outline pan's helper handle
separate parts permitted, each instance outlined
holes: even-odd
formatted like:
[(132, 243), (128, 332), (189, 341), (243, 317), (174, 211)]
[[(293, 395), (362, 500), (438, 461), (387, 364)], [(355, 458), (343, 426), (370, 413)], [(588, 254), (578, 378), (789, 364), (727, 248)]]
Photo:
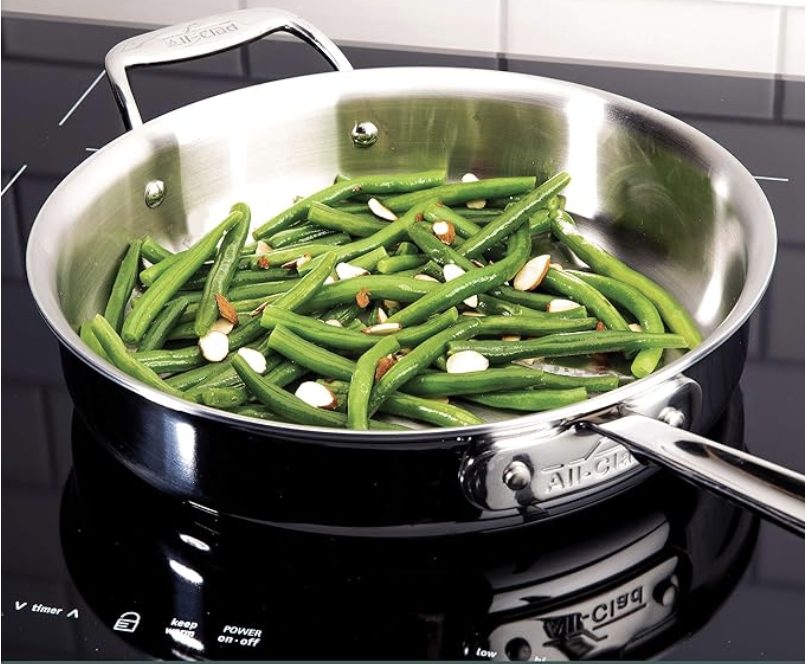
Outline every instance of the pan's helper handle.
[(105, 59), (105, 68), (126, 127), (132, 129), (141, 126), (143, 122), (135, 101), (128, 79), (126, 70), (130, 67), (161, 64), (196, 59), (241, 46), (276, 32), (286, 32), (296, 36), (313, 47), (338, 71), (352, 71), (351, 64), (337, 46), (326, 36), (311, 24), (292, 14), (271, 8), (253, 8), (226, 13), (171, 26), (131, 38), (120, 43), (109, 51)]
[(605, 423), (583, 423), (583, 427), (594, 431), (625, 446), (639, 458), (643, 458), (670, 469), (689, 481), (712, 490), (748, 507), (794, 531), (803, 535), (805, 528), (805, 477), (785, 468), (689, 432), (675, 428), (655, 419), (635, 414), (628, 414), (618, 419)]

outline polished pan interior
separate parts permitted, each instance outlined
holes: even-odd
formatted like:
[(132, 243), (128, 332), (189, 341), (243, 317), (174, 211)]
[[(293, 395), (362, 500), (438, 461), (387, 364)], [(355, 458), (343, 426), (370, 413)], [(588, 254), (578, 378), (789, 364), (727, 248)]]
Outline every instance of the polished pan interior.
[[(107, 378), (163, 406), (200, 417), (274, 432), (316, 432), (315, 428), (257, 422), (175, 399), (138, 383), (91, 354), (74, 332), (81, 322), (103, 309), (119, 258), (129, 240), (147, 233), (175, 249), (182, 249), (220, 221), (234, 201), (250, 203), (256, 225), (301, 196), (328, 185), (335, 175), (445, 168), (453, 179), (470, 170), (482, 177), (534, 174), (542, 179), (563, 168), (573, 176), (567, 193), (569, 210), (580, 217), (581, 229), (616, 255), (668, 288), (693, 314), (706, 338), (703, 344), (650, 377), (575, 406), (548, 413), (510, 418), (510, 424), (530, 427), (607, 406), (655, 387), (699, 361), (738, 331), (760, 299), (770, 275), (775, 257), (775, 225), (764, 194), (744, 167), (724, 149), (689, 126), (637, 102), (568, 83), (512, 73), (444, 68), (397, 68), (321, 74), (259, 85), (199, 102), (160, 117), (110, 143), (75, 170), (46, 202), (34, 226), (28, 250), (28, 273), (34, 296), (52, 328), (69, 350)], [(357, 148), (349, 137), (352, 126), (370, 120), (381, 130), (378, 142), (370, 148)], [(165, 182), (165, 202), (153, 209), (143, 204), (146, 184), (155, 178)], [(329, 431), (330, 440), (345, 440), (379, 433)], [(426, 440), (428, 430), (412, 434), (380, 433)]]

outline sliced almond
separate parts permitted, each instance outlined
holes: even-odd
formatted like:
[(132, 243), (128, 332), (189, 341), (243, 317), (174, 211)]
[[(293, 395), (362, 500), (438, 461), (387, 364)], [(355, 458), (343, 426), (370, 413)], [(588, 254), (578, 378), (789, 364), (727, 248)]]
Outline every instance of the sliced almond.
[(306, 254), (297, 258), (293, 259), (282, 264), (281, 267), (285, 269), (298, 269), (303, 265), (311, 260), (311, 256)]
[(472, 309), (474, 309), (478, 306), (479, 302), (477, 295), (472, 295), (462, 301), (465, 305)]
[(439, 280), (427, 274), (418, 274), (414, 276), (414, 279), (424, 281), (434, 282), (439, 283)]
[(387, 208), (379, 201), (375, 198), (370, 198), (368, 202), (368, 207), (374, 215), (382, 219), (390, 221), (394, 221), (398, 218), (396, 214)]
[(453, 243), (456, 237), (456, 231), (454, 225), (446, 221), (440, 220), (441, 221), (434, 222), (432, 226), (432, 232), (439, 240), (445, 244), (450, 245)]
[(606, 327), (603, 321), (598, 320), (595, 326), (595, 331), (599, 332), (603, 331), (607, 328)]
[(336, 409), (337, 401), (335, 395), (328, 388), (321, 384), (313, 381), (305, 381), (300, 384), (294, 394), (307, 404), (314, 407), (330, 410)]
[(461, 315), (467, 316), (470, 317), (485, 317), (485, 314), (481, 312), (477, 311), (463, 311)]
[(272, 249), (270, 245), (262, 240), (258, 240), (255, 254), (260, 255), (264, 255), (270, 253)]
[(230, 321), (224, 318), (219, 318), (214, 322), (209, 331), (215, 331), (220, 332), (226, 335), (230, 333), (234, 327), (234, 324)]
[(226, 358), (229, 351), (229, 341), (227, 335), (222, 332), (216, 331), (211, 331), (199, 339), (198, 344), (204, 358), (210, 362), (219, 362)]
[(449, 397), (445, 396), (425, 396), (427, 397), (422, 397), (432, 401), (445, 404), (449, 404), (451, 402), (450, 401)]
[(336, 327), (343, 327), (342, 323), (338, 320), (334, 319), (330, 319), (324, 322), (327, 324)]
[(335, 268), (335, 271), (339, 280), (345, 280), (356, 277), (369, 275), (369, 273), (366, 269), (355, 266), (349, 263), (342, 262), (337, 264)]
[(487, 203), (486, 199), (477, 199), (471, 200), (466, 202), (466, 207), (470, 209), (484, 209)]
[(269, 304), (269, 300), (266, 300), (259, 305), (255, 309), (250, 312), (250, 316), (254, 317), (255, 316), (260, 315), (263, 311)]
[(396, 322), (391, 323), (385, 322), (363, 328), (362, 332), (369, 335), (386, 335), (393, 334), (401, 330), (402, 328), (401, 324)]
[(628, 326), (631, 331), (636, 332), (643, 332), (643, 328), (639, 324), (635, 323), (630, 323)]
[[(453, 263), (449, 263), (443, 266), (443, 272), (444, 280), (448, 282), (465, 274), (465, 270)], [(475, 309), (478, 305), (478, 295), (471, 295), (462, 302), (470, 308)]]
[(263, 256), (259, 257), (256, 264), (258, 268), (263, 269), (268, 269), (270, 266), (270, 262), (267, 256)]
[(480, 268), (485, 267), (485, 264), (477, 259), (471, 259), (471, 263)]
[(379, 323), (385, 323), (389, 317), (386, 312), (382, 307), (378, 307), (376, 311), (376, 317)]
[(401, 308), (401, 303), (397, 301), (385, 299), (381, 301), (388, 311), (397, 310)]
[(267, 361), (264, 355), (258, 351), (252, 348), (243, 347), (238, 350), (238, 355), (244, 358), (248, 365), (256, 372), (261, 375), (265, 373), (267, 368)]
[(379, 380), (394, 366), (398, 359), (391, 355), (387, 355), (379, 360), (376, 366), (374, 377), (375, 381)]
[(521, 340), (521, 337), (518, 335), (505, 335), (501, 337), (502, 342), (503, 341), (512, 342)]
[(488, 370), (489, 362), (487, 358), (476, 351), (469, 350), (467, 351), (461, 351), (450, 356), (446, 363), (446, 372), (454, 374), (465, 373)]
[(551, 268), (556, 270), (559, 271), (563, 271), (564, 267), (559, 263), (551, 263), (550, 266)]
[(516, 275), (513, 281), (513, 286), (516, 290), (523, 291), (531, 291), (539, 286), (548, 272), (550, 265), (551, 259), (549, 255), (540, 255), (528, 261), (519, 271)]
[(546, 310), (551, 313), (554, 313), (572, 310), (578, 308), (580, 305), (572, 301), (564, 299), (554, 299), (547, 304)]
[(312, 260), (311, 256), (307, 254), (306, 254), (296, 260), (296, 269), (299, 269), (298, 270), (304, 265)]
[(235, 326), (238, 322), (238, 316), (235, 308), (223, 294), (217, 292), (214, 296), (220, 316), (231, 322)]
[(355, 301), (360, 308), (365, 309), (369, 305), (370, 301), (370, 291), (366, 288), (361, 288), (357, 293), (355, 297)]
[(464, 174), (461, 178), (461, 182), (465, 183), (478, 181), (479, 179), (476, 175), (470, 172)]
[(323, 285), (329, 285), (335, 283), (336, 281), (333, 276), (329, 275), (330, 276), (327, 276), (323, 282)]

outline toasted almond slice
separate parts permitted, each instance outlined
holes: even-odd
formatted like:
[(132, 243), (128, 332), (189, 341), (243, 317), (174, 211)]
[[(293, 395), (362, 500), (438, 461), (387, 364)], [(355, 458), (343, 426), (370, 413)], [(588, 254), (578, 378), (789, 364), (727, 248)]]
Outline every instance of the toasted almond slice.
[(362, 332), (369, 335), (386, 335), (393, 334), (401, 330), (402, 328), (401, 324), (396, 322), (394, 323), (385, 322), (363, 328)]
[(451, 403), (449, 397), (445, 396), (426, 396), (424, 398), (440, 403), (447, 404)]
[(461, 182), (465, 183), (478, 181), (479, 179), (476, 175), (470, 172), (464, 174), (461, 178)]
[(263, 354), (253, 348), (241, 347), (237, 352), (247, 363), (254, 371), (262, 375), (266, 372), (267, 366), (267, 361)]
[(554, 313), (572, 310), (578, 308), (580, 305), (572, 301), (564, 299), (552, 299), (547, 306), (547, 312)]
[(388, 311), (393, 310), (397, 310), (401, 308), (401, 303), (397, 301), (385, 299), (381, 301), (383, 305)]
[(238, 316), (234, 306), (229, 301), (225, 296), (220, 293), (216, 293), (214, 296), (220, 316), (235, 325), (238, 323)]
[(298, 269), (304, 265), (312, 260), (311, 256), (307, 254), (306, 254), (296, 260), (296, 269)]
[(269, 304), (270, 303), (268, 300), (263, 302), (260, 305), (250, 312), (250, 316), (254, 317), (255, 316), (260, 315), (263, 311)]
[(485, 314), (481, 312), (477, 311), (463, 311), (461, 315), (472, 317), (485, 317)]
[(355, 301), (360, 308), (365, 309), (369, 305), (370, 301), (370, 291), (366, 288), (361, 288), (357, 293), (355, 297)]
[(390, 221), (394, 221), (398, 218), (396, 214), (387, 208), (379, 201), (375, 198), (370, 198), (368, 202), (368, 207), (374, 215), (382, 219)]
[(439, 280), (427, 274), (419, 274), (414, 276), (414, 279), (424, 281), (434, 282), (439, 283)]
[(453, 243), (456, 237), (456, 231), (454, 225), (446, 221), (441, 220), (433, 223), (432, 228), (432, 232), (439, 240), (445, 244), (450, 245)]
[(259, 257), (257, 261), (257, 267), (261, 269), (268, 269), (270, 266), (270, 262), (267, 256), (263, 256)]
[(472, 295), (462, 301), (465, 305), (472, 309), (476, 309), (479, 303), (478, 296), (476, 295)]
[(550, 263), (550, 267), (558, 271), (563, 271), (564, 267), (559, 263)]
[(505, 335), (501, 337), (502, 342), (503, 341), (509, 341), (507, 342), (520, 341), (521, 339), (522, 338), (518, 335)]
[(303, 265), (311, 260), (311, 256), (307, 254), (299, 257), (291, 260), (281, 265), (282, 268), (289, 269), (299, 269)]
[(595, 326), (595, 331), (600, 332), (605, 330), (606, 326), (603, 321), (599, 320), (598, 320)]
[(636, 332), (643, 332), (643, 328), (637, 323), (630, 323), (628, 326), (631, 331)]
[(549, 270), (551, 259), (549, 255), (540, 255), (528, 261), (516, 275), (513, 281), (513, 286), (516, 290), (523, 291), (529, 291), (533, 290), (540, 285)]
[(258, 240), (256, 248), (256, 255), (263, 255), (267, 254), (271, 252), (271, 246), (263, 240)]
[(471, 200), (466, 202), (466, 207), (470, 209), (484, 209), (487, 203), (486, 199), (477, 199)]
[(219, 362), (226, 358), (229, 351), (229, 341), (227, 335), (222, 332), (216, 331), (211, 331), (199, 339), (198, 344), (205, 359), (210, 362)]
[(471, 259), (471, 263), (480, 268), (485, 267), (485, 264), (482, 262), (476, 259)]
[(328, 275), (323, 282), (323, 285), (329, 285), (335, 283), (336, 283), (336, 279), (334, 279), (334, 277), (330, 275)]
[(381, 378), (394, 366), (397, 361), (396, 357), (392, 355), (388, 355), (381, 358), (377, 363), (374, 375), (374, 380), (377, 381)]
[(448, 263), (443, 266), (443, 273), (444, 281), (447, 282), (457, 278), (465, 274), (465, 270), (459, 266), (453, 263)]
[(230, 333), (234, 327), (234, 324), (230, 321), (224, 318), (219, 318), (214, 322), (209, 331), (214, 331), (221, 332), (226, 335)]
[(295, 395), (309, 405), (315, 407), (330, 410), (336, 409), (337, 401), (333, 392), (323, 385), (313, 381), (305, 381), (300, 384), (295, 392)]
[(385, 323), (389, 317), (386, 312), (382, 307), (378, 307), (376, 313), (377, 319), (379, 323)]
[(327, 324), (336, 327), (343, 327), (342, 323), (338, 320), (334, 319), (330, 319), (324, 322)]
[(446, 371), (453, 374), (474, 372), (487, 370), (489, 366), (489, 362), (487, 358), (476, 351), (469, 350), (459, 352), (450, 356), (446, 363)]
[(335, 271), (339, 280), (344, 280), (361, 276), (365, 276), (369, 274), (367, 270), (353, 265), (349, 263), (344, 262), (336, 264)]

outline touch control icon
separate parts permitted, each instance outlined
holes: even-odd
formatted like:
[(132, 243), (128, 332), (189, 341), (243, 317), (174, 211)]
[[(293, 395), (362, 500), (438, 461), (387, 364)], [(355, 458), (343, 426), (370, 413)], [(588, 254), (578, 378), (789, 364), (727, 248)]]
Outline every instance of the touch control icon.
[(139, 625), (141, 618), (140, 614), (136, 612), (131, 611), (122, 613), (113, 626), (114, 631), (133, 633)]

